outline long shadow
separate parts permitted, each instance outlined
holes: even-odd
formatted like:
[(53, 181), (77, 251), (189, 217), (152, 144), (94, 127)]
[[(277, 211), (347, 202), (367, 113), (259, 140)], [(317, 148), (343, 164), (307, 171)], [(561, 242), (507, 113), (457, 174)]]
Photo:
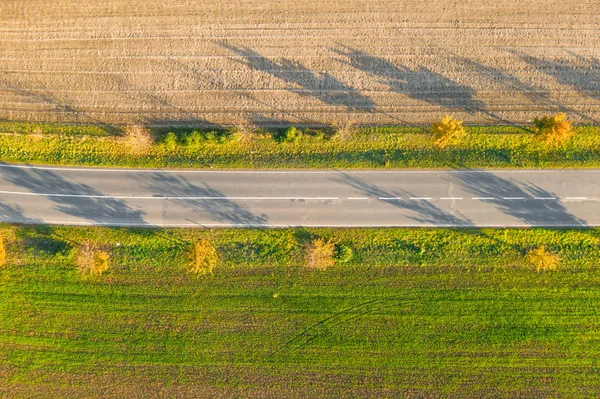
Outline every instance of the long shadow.
[[(481, 200), (493, 205), (503, 213), (519, 219), (527, 224), (545, 227), (561, 225), (578, 226), (586, 226), (586, 222), (569, 213), (564, 206), (560, 203), (555, 194), (530, 183), (522, 184), (506, 179), (501, 178), (491, 173), (483, 171), (475, 173), (452, 172), (451, 176), (453, 181), (465, 190), (480, 198), (495, 198)], [(505, 200), (505, 198), (512, 198), (525, 198), (523, 199)]]
[(377, 198), (404, 198), (401, 200), (379, 200), (396, 208), (408, 210), (415, 213), (416, 216), (407, 215), (408, 218), (422, 224), (450, 226), (465, 227), (474, 227), (473, 223), (463, 215), (456, 216), (438, 207), (430, 201), (422, 200), (410, 200), (407, 198), (416, 197), (414, 194), (404, 190), (391, 191), (383, 190), (377, 186), (366, 182), (356, 177), (343, 172), (339, 172), (336, 177), (329, 179), (334, 182), (345, 184), (359, 190), (365, 195)]
[(7, 223), (19, 223), (34, 224), (39, 222), (38, 218), (33, 218), (25, 215), (21, 206), (17, 204), (13, 206), (0, 202), (0, 222)]
[(170, 174), (160, 173), (153, 173), (144, 177), (143, 183), (149, 188), (155, 189), (159, 188), (161, 195), (169, 197), (210, 197), (219, 199), (201, 199), (181, 200), (186, 207), (193, 209), (193, 212), (203, 217), (208, 217), (215, 222), (244, 226), (264, 226), (268, 224), (268, 219), (266, 215), (256, 216), (245, 207), (232, 200), (226, 198), (226, 195), (219, 191), (212, 188), (206, 184), (200, 186), (191, 183), (184, 178)]
[(483, 109), (484, 103), (475, 99), (476, 91), (470, 87), (456, 82), (443, 75), (422, 66), (414, 69), (404, 66), (398, 66), (384, 59), (370, 55), (357, 49), (341, 45), (331, 50), (345, 58), (344, 63), (349, 66), (380, 78), (382, 83), (388, 86), (392, 91), (404, 94), (414, 99), (426, 102), (433, 105), (454, 110), (459, 110), (471, 113), (481, 112), (493, 116)]
[(70, 182), (57, 174), (49, 170), (37, 169), (3, 168), (2, 172), (3, 178), (16, 186), (24, 188), (31, 193), (55, 194), (53, 195), (41, 196), (55, 204), (54, 208), (64, 214), (84, 219), (100, 224), (126, 224), (145, 225), (144, 216), (145, 212), (132, 209), (124, 201), (104, 196), (102, 193), (85, 184)]
[(284, 58), (277, 62), (261, 55), (248, 47), (238, 47), (225, 42), (218, 42), (219, 45), (231, 51), (242, 58), (240, 63), (254, 70), (268, 73), (272, 76), (298, 87), (298, 89), (290, 88), (288, 90), (303, 96), (316, 98), (330, 105), (341, 106), (353, 111), (372, 111), (376, 105), (371, 98), (362, 94), (354, 88), (343, 83), (330, 74), (325, 72), (317, 74), (298, 62)]

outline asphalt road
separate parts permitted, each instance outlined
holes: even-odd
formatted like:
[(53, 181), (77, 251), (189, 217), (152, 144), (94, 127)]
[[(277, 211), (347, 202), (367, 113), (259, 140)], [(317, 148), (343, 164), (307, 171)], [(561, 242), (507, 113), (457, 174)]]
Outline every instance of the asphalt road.
[(600, 170), (575, 170), (427, 171), (175, 171), (61, 168), (0, 165), (0, 221), (15, 223), (37, 223), (130, 226), (244, 227), (323, 226), (371, 227), (383, 226), (600, 226)]

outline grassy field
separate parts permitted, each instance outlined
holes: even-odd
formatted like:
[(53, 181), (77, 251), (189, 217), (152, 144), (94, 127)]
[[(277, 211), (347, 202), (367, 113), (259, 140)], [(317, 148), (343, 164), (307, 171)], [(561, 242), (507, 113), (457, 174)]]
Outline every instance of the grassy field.
[(258, 132), (249, 140), (240, 140), (233, 131), (223, 130), (216, 131), (185, 129), (161, 129), (153, 132), (154, 144), (146, 151), (132, 150), (118, 134), (106, 128), (87, 125), (79, 127), (45, 124), (5, 123), (0, 124), (0, 146), (0, 159), (5, 162), (128, 167), (227, 168), (481, 168), (528, 167), (535, 168), (600, 167), (600, 127), (577, 127), (575, 136), (561, 148), (546, 148), (534, 141), (533, 134), (523, 127), (492, 126), (467, 127), (469, 135), (464, 144), (454, 148), (440, 149), (433, 147), (433, 138), (426, 128), (412, 127), (383, 127), (363, 128), (347, 140), (338, 140), (327, 130), (301, 129), (303, 135), (295, 142), (284, 142), (280, 138), (283, 131), (275, 130)]
[[(599, 230), (482, 230), (404, 229), (173, 230), (2, 226), (9, 257), (0, 271), (0, 397), (66, 396), (73, 397), (399, 397), (594, 397), (600, 393), (600, 312)], [(329, 238), (353, 248), (354, 257), (323, 272), (304, 268), (303, 247), (313, 237)], [(85, 278), (74, 272), (73, 247), (83, 240), (94, 240), (112, 254), (112, 267), (100, 278)], [(184, 265), (191, 241), (206, 236), (217, 248), (221, 259), (212, 276), (197, 277), (186, 272)], [(537, 272), (525, 262), (524, 253), (543, 244), (563, 259), (557, 271)]]

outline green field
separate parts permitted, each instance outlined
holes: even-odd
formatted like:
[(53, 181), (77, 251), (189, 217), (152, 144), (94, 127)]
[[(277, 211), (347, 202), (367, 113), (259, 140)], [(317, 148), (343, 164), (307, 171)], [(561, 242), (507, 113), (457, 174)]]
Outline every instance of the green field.
[(120, 136), (118, 129), (95, 126), (68, 126), (3, 122), (0, 127), (0, 158), (3, 162), (128, 167), (229, 168), (487, 168), (527, 167), (532, 168), (577, 168), (600, 167), (600, 127), (582, 126), (576, 128), (576, 134), (562, 148), (547, 148), (536, 142), (527, 127), (511, 126), (467, 126), (468, 138), (458, 147), (438, 149), (433, 146), (433, 138), (426, 127), (363, 127), (347, 141), (336, 140), (330, 130), (304, 129), (299, 142), (282, 142), (279, 138), (283, 130), (260, 131), (249, 141), (239, 141), (231, 130), (162, 129), (153, 131), (154, 144), (149, 150), (133, 154)]
[[(585, 397), (600, 396), (600, 230), (488, 229), (479, 230), (397, 229), (175, 230), (0, 226), (7, 243), (8, 262), (0, 269), (0, 397), (299, 397)], [(353, 248), (354, 257), (323, 272), (305, 268), (302, 248), (314, 237), (324, 237)], [(75, 272), (72, 249), (83, 240), (94, 240), (112, 254), (112, 267), (100, 278), (83, 277)], [(197, 277), (186, 272), (185, 263), (191, 241), (205, 236), (217, 247), (221, 259), (212, 276)], [(524, 260), (525, 252), (543, 245), (563, 258), (557, 271), (537, 272)]]

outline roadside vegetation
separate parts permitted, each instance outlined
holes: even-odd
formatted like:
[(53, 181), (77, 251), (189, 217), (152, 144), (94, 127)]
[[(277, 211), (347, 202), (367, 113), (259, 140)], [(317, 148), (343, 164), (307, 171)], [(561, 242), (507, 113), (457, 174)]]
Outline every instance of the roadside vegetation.
[[(244, 397), (370, 396), (493, 397), (594, 397), (600, 384), (600, 316), (597, 305), (600, 301), (600, 229), (315, 229), (247, 230), (139, 229), (4, 225), (0, 229), (6, 240), (6, 262), (0, 269), (0, 392), (6, 397), (29, 397), (44, 391), (60, 397), (129, 397), (144, 387), (145, 396)], [(110, 258), (110, 266), (93, 278), (80, 272), (81, 245), (90, 245), (89, 255), (104, 251)], [(311, 251), (319, 247), (327, 267), (310, 267)]]
[(14, 163), (130, 167), (227, 168), (504, 168), (512, 167), (555, 168), (600, 167), (600, 127), (588, 126), (573, 127), (563, 114), (538, 118), (532, 126), (462, 126), (461, 122), (449, 116), (433, 124), (431, 128), (399, 126), (391, 127), (358, 127), (350, 122), (330, 128), (321, 129), (292, 127), (285, 129), (260, 129), (247, 124), (230, 129), (149, 129), (141, 126), (127, 127), (117, 131), (96, 126), (69, 126), (0, 122), (0, 161)]

